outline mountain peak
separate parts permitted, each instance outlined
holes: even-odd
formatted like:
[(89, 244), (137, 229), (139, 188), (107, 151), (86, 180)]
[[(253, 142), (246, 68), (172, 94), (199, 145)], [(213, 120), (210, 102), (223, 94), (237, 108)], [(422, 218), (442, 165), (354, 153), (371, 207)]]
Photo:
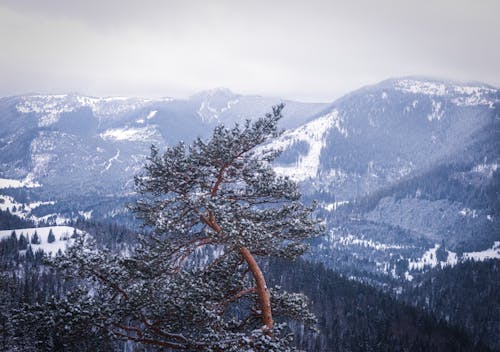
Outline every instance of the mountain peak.
[(196, 93), (189, 98), (194, 99), (221, 99), (225, 98), (230, 99), (236, 96), (238, 96), (229, 89), (224, 87), (217, 87), (215, 88), (209, 89), (201, 91), (197, 93)]

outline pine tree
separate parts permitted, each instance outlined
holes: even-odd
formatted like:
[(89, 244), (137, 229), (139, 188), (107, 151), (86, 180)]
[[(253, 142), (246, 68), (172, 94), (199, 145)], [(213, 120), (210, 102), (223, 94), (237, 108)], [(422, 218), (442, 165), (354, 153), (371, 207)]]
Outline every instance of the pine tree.
[(269, 163), (280, 154), (265, 147), (265, 143), (278, 135), (277, 124), (281, 116), (282, 104), (261, 119), (228, 129), (221, 125), (216, 128), (208, 141), (198, 139), (188, 146), (182, 143), (167, 149), (163, 155), (153, 146), (144, 174), (136, 177), (136, 185), (142, 197), (132, 208), (145, 225), (154, 229), (154, 235), (143, 238), (138, 248), (126, 259), (109, 251), (87, 250), (89, 241), (82, 237), (61, 257), (55, 258), (58, 266), (101, 283), (93, 299), (101, 299), (95, 306), (98, 326), (117, 338), (165, 348), (210, 351), (291, 351), (291, 336), (284, 331), (285, 323), (275, 323), (275, 318), (300, 320), (310, 327), (316, 320), (308, 310), (306, 296), (282, 291), (279, 287), (268, 289), (259, 258), (272, 257), (297, 258), (308, 248), (304, 240), (317, 235), (323, 230), (320, 221), (313, 216), (314, 208), (301, 204), (297, 184), (285, 177), (278, 177)]
[(28, 241), (26, 237), (25, 237), (23, 233), (21, 233), (19, 237), (18, 243), (19, 245), (19, 250), (25, 250), (27, 249)]
[(31, 239), (31, 244), (40, 244), (41, 242), (39, 237), (36, 231), (35, 231)]
[(48, 234), (47, 241), (48, 243), (52, 243), (55, 242), (55, 236), (52, 230), (53, 229), (50, 229)]

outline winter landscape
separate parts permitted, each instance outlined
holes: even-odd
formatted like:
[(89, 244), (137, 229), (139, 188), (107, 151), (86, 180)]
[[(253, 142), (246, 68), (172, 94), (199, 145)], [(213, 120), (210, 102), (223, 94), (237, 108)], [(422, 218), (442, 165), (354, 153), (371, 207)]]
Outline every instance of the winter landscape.
[[(256, 2), (256, 8), (226, 3), (180, 5), (169, 2), (127, 3), (119, 10), (116, 3), (10, 2), (0, 3), (0, 43), (9, 50), (0, 59), (0, 74), (5, 75), (0, 94), (0, 351), (500, 351), (500, 72), (497, 65), (500, 53), (491, 47), (500, 34), (492, 18), (498, 5), (488, 1), (477, 6), (438, 0), (435, 16), (412, 0), (389, 9), (390, 1), (382, 1), (376, 13), (399, 23), (392, 15), (408, 16), (407, 9), (437, 32), (441, 50), (434, 50), (432, 38), (418, 49), (428, 52), (429, 60), (415, 54), (408, 67), (402, 58), (371, 58), (376, 64), (366, 69), (374, 79), (347, 79), (344, 85), (306, 65), (314, 63), (329, 71), (334, 62), (308, 61), (299, 46), (288, 47), (286, 36), (295, 33), (300, 43), (327, 55), (311, 35), (326, 31), (340, 41), (325, 11), (336, 11), (347, 31), (359, 10), (340, 2), (294, 5), (276, 15), (285, 27), (284, 52), (302, 58), (292, 64), (277, 53), (272, 60), (283, 60), (285, 76), (262, 77), (267, 61), (253, 52), (256, 69), (245, 71), (232, 54), (249, 53), (231, 40), (247, 40), (248, 49), (266, 49), (269, 38), (258, 30), (247, 35), (246, 21), (256, 21), (263, 30), (277, 25), (260, 11), (280, 8)], [(61, 49), (65, 29), (89, 49), (107, 45), (131, 60), (109, 65), (117, 57), (105, 48), (94, 66), (87, 66), (92, 57), (79, 58), (80, 44), (68, 43), (68, 51)], [(471, 54), (467, 45), (450, 43), (458, 34), (443, 29), (466, 21), (468, 27), (456, 31), (484, 35)], [(155, 55), (173, 60), (179, 69), (149, 73), (142, 68), (134, 71), (138, 59), (155, 67)], [(150, 30), (161, 31), (175, 53), (154, 51)], [(202, 66), (176, 51), (200, 43), (205, 59)], [(49, 48), (27, 59), (16, 38), (33, 47), (39, 39)], [(136, 45), (151, 56), (146, 59), (120, 47), (122, 39), (143, 40)], [(426, 30), (401, 25), (407, 35), (425, 36)], [(126, 77), (101, 82), (103, 69)], [(387, 50), (408, 40), (393, 38), (381, 46)], [(69, 64), (56, 71), (56, 55)], [(212, 41), (202, 29), (227, 42)], [(293, 77), (279, 86), (273, 78)], [(186, 70), (199, 73), (200, 81), (193, 80)], [(176, 33), (186, 40), (181, 44), (169, 34)], [(379, 26), (380, 33), (392, 33), (392, 28)], [(38, 59), (39, 69), (25, 67)], [(370, 15), (362, 15), (370, 23), (379, 23)], [(144, 95), (129, 89), (136, 83)], [(305, 21), (295, 29), (297, 15)], [(158, 81), (169, 81), (152, 92)], [(227, 63), (217, 54), (227, 53)]]

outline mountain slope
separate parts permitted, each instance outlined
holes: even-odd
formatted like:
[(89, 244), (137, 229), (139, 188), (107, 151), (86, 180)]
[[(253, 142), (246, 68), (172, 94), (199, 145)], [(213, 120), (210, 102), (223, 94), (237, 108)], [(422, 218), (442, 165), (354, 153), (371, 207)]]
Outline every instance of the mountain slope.
[[(500, 130), (500, 90), (483, 84), (468, 84), (440, 81), (422, 78), (390, 79), (356, 91), (334, 102), (321, 116), (298, 128), (288, 131), (270, 147), (285, 149), (276, 166), (276, 170), (301, 182), (302, 189), (309, 197), (319, 199), (322, 204), (322, 214), (327, 220), (328, 234), (314, 243), (314, 254), (311, 256), (351, 275), (383, 281), (396, 278), (412, 280), (417, 271), (439, 265), (452, 265), (463, 259), (483, 256), (469, 253), (493, 253), (493, 257), (500, 258), (500, 252), (494, 241), (500, 241)], [(444, 253), (441, 261), (437, 260), (433, 255), (438, 249)]]
[[(181, 140), (189, 141), (198, 136), (205, 136), (216, 124), (223, 123), (230, 124), (267, 113), (272, 105), (279, 103), (279, 99), (234, 94), (223, 88), (200, 93), (186, 100), (178, 100), (167, 98), (154, 100), (137, 98), (93, 98), (74, 94), (62, 95), (33, 95), (0, 98), (0, 124), (4, 127), (0, 132), (0, 177), (17, 180), (26, 178), (37, 181), (52, 193), (62, 194), (114, 193), (131, 191), (131, 179), (141, 168), (152, 144), (162, 147), (176, 143)], [(283, 127), (293, 127), (303, 122), (325, 107), (325, 104), (314, 104), (285, 101), (287, 105)]]

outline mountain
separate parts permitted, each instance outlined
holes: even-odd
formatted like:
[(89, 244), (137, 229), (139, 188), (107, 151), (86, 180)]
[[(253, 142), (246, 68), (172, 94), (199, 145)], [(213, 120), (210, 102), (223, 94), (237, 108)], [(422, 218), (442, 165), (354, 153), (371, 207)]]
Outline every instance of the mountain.
[[(45, 203), (49, 200), (56, 203), (64, 199), (66, 208), (70, 208), (69, 200), (88, 198), (91, 202), (80, 202), (80, 208), (74, 211), (93, 211), (96, 215), (102, 203), (111, 203), (107, 208), (123, 208), (124, 200), (116, 197), (126, 197), (133, 189), (133, 178), (141, 169), (153, 143), (160, 148), (177, 143), (182, 140), (189, 141), (198, 136), (205, 136), (219, 123), (231, 124), (263, 115), (282, 100), (275, 98), (238, 95), (226, 89), (215, 89), (199, 93), (185, 100), (168, 98), (152, 99), (116, 97), (100, 98), (83, 96), (75, 94), (55, 95), (28, 95), (0, 98), (0, 188), (31, 187), (29, 195), (16, 193), (11, 195), (45, 201), (36, 214), (39, 218), (49, 215), (49, 211), (43, 212), (44, 207), (55, 209), (57, 205), (50, 207)], [(301, 103), (286, 100), (286, 117), (281, 124), (283, 128), (295, 127), (308, 120), (324, 108), (327, 104)]]
[(353, 92), (331, 104), (321, 116), (297, 128), (288, 131), (269, 147), (285, 149), (276, 166), (277, 171), (300, 182), (306, 195), (321, 200), (323, 216), (327, 219), (328, 235), (315, 243), (313, 257), (355, 276), (380, 275), (384, 278), (401, 278), (411, 280), (418, 271), (436, 266), (455, 265), (459, 260), (471, 258), (500, 257), (500, 222), (499, 218), (500, 202), (500, 89), (477, 83), (458, 83), (410, 77), (399, 79), (391, 79)]
[[(499, 185), (500, 131), (499, 89), (480, 83), (458, 83), (418, 77), (387, 80), (355, 91), (330, 104), (311, 104), (286, 101), (283, 124), (287, 131), (268, 147), (283, 149), (283, 153), (274, 165), (277, 172), (299, 181), (306, 197), (320, 200), (319, 214), (326, 219), (328, 231), (325, 237), (313, 243), (313, 257), (352, 276), (384, 284), (392, 280), (412, 280), (421, 270), (450, 265), (472, 258), (500, 257)], [(217, 123), (230, 124), (263, 114), (280, 99), (237, 95), (226, 89), (214, 89), (198, 93), (188, 99), (95, 98), (76, 95), (27, 95), (0, 99), (0, 122), (4, 127), (0, 133), (0, 184), (3, 195), (0, 208), (37, 222), (59, 222), (78, 217), (111, 218), (126, 225), (132, 220), (123, 205), (130, 200), (133, 176), (140, 171), (152, 143), (161, 147), (208, 134)]]

